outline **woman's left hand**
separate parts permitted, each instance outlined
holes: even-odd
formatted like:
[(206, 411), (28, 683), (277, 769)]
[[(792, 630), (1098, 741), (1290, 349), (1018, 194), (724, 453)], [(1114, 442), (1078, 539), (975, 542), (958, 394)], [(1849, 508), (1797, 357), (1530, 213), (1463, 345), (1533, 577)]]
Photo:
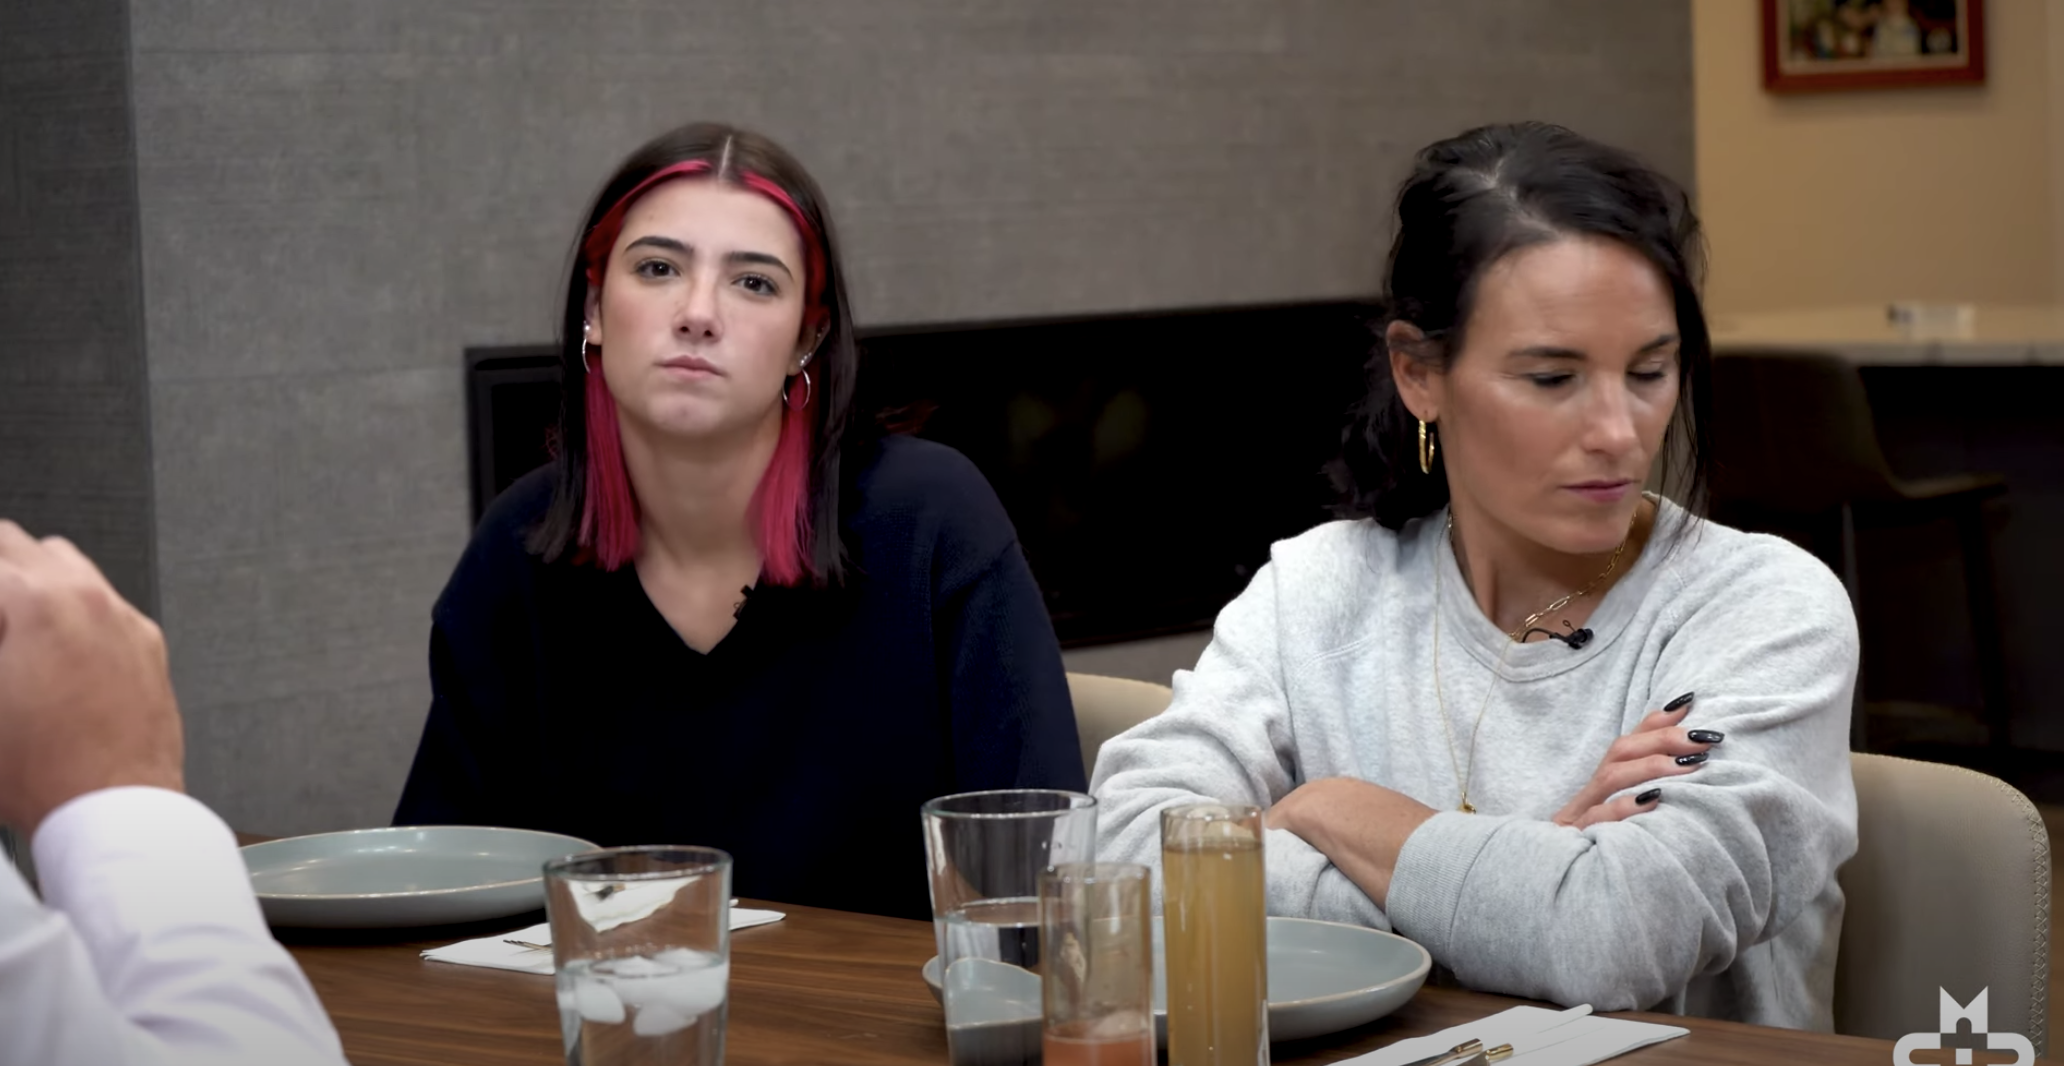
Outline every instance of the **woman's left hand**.
[(1271, 806), (1266, 815), (1266, 827), (1289, 830), (1321, 852), (1380, 907), (1384, 906), (1396, 862), (1404, 841), (1436, 811), (1394, 790), (1353, 778), (1337, 777), (1315, 780), (1298, 787)]
[(1684, 730), (1678, 726), (1690, 710), (1694, 694), (1688, 693), (1645, 717), (1635, 730), (1618, 738), (1609, 748), (1589, 782), (1553, 817), (1556, 824), (1580, 829), (1603, 822), (1619, 821), (1655, 809), (1663, 793), (1659, 786), (1637, 794), (1623, 791), (1665, 777), (1694, 773), (1703, 766), (1712, 747), (1724, 739), (1722, 734), (1706, 730)]

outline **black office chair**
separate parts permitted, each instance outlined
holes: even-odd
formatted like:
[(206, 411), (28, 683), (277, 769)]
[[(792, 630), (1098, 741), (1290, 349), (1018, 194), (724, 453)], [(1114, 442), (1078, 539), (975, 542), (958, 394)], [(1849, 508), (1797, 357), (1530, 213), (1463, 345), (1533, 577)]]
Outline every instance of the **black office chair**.
[[(1881, 451), (1863, 383), (1854, 366), (1838, 356), (1823, 353), (1756, 349), (1717, 352), (1713, 367), (1714, 457), (1711, 517), (1730, 526), (1785, 535), (1822, 558), (1841, 577), (1855, 603), (1859, 596), (1855, 538), (1859, 529), (1903, 527), (1947, 519), (1958, 531), (1988, 747), (1995, 758), (2011, 747), (2010, 713), (1991, 547), (1984, 514), (1984, 503), (2007, 492), (2003, 477), (1977, 473), (1907, 480), (1892, 474)], [(1859, 696), (1858, 712), (1852, 722), (1852, 749), (1867, 750), (1866, 713)], [(1912, 716), (1915, 704), (1886, 705)]]

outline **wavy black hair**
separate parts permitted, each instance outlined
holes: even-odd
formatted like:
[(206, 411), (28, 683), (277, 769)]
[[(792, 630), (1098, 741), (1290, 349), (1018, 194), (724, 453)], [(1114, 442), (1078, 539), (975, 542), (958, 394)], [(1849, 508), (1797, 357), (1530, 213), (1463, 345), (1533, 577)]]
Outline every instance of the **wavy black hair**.
[(1408, 322), (1428, 338), (1408, 355), (1448, 368), (1461, 349), (1479, 281), (1494, 263), (1520, 249), (1578, 235), (1615, 240), (1652, 262), (1672, 290), (1680, 342), (1678, 402), (1662, 448), (1664, 492), (1695, 512), (1703, 512), (1709, 482), (1711, 342), (1698, 291), (1705, 265), (1701, 229), (1682, 188), (1628, 152), (1596, 142), (1558, 125), (1530, 122), (1476, 128), (1423, 149), (1396, 199), (1397, 228), (1386, 271), (1383, 314), (1375, 323), (1378, 340), (1367, 364), (1368, 392), (1351, 411), (1339, 454), (1326, 470), (1341, 498), (1335, 509), (1341, 517), (1370, 518), (1393, 530), (1446, 506), (1450, 496), (1445, 467), (1437, 455), (1431, 474), (1419, 470), (1417, 423), (1398, 393), (1385, 336), (1390, 322)]

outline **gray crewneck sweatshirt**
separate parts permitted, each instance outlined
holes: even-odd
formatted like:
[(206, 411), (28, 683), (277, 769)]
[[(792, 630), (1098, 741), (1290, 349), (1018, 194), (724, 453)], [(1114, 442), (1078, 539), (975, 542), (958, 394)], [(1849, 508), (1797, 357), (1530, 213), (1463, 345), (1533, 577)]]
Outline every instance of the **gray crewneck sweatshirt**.
[[(1195, 670), (1177, 673), (1170, 708), (1104, 745), (1094, 772), (1103, 860), (1159, 863), (1159, 808), (1206, 800), (1270, 805), (1306, 781), (1342, 775), (1384, 785), (1441, 811), (1410, 835), (1397, 862), (1386, 915), (1319, 851), (1284, 829), (1267, 833), (1269, 913), (1355, 922), (1410, 936), (1469, 988), (1607, 1009), (1656, 1009), (1790, 1027), (1828, 1029), (1844, 900), (1834, 875), (1856, 848), (1856, 811), (1847, 744), (1859, 645), (1846, 591), (1821, 563), (1787, 542), (1694, 519), (1663, 500), (1654, 537), (1588, 620), (1596, 638), (1578, 651), (1552, 640), (1514, 646), (1475, 606), (1444, 533), (1445, 511), (1391, 532), (1367, 521), (1329, 523), (1274, 546), (1271, 561), (1224, 611)], [(1697, 692), (1683, 725), (1726, 734), (1699, 771), (1660, 779), (1664, 796), (1657, 810), (1579, 831), (1550, 820), (1591, 776), (1610, 743), (1674, 697)], [(1435, 571), (1441, 578), (1441, 695), (1433, 684)], [(1463, 761), (1475, 814), (1460, 813), (1456, 759)], [(1466, 746), (1480, 707), (1485, 709), (1472, 772)], [(1502, 651), (1501, 681), (1483, 702)]]

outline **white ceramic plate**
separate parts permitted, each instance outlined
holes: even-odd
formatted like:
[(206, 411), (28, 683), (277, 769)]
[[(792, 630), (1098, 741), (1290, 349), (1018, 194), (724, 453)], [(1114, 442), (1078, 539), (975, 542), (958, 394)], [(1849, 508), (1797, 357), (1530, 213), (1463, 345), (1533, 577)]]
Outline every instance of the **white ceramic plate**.
[(453, 826), (379, 828), (287, 838), (245, 846), (242, 850), (262, 910), (271, 925), (313, 928), (387, 928), (450, 924), (510, 916), (543, 907), (542, 865), (550, 859), (596, 848), (591, 842), (563, 835), (507, 828)]
[[(1381, 1018), (1406, 1003), (1422, 985), (1430, 970), (1430, 955), (1419, 944), (1393, 934), (1350, 924), (1270, 916), (1267, 931), (1269, 1004), (1268, 1022), (1271, 1041), (1296, 1040), (1338, 1032)], [(995, 999), (988, 1024), (1006, 1024), (1029, 1013), (1034, 1026), (1040, 1011), (1039, 977), (1026, 970), (994, 963), (970, 980), (985, 999)], [(1161, 945), (1161, 919), (1154, 919), (1155, 1003), (1157, 1035), (1165, 1047), (1165, 978)], [(924, 964), (921, 974), (935, 997), (941, 997), (940, 961), (935, 955)]]

